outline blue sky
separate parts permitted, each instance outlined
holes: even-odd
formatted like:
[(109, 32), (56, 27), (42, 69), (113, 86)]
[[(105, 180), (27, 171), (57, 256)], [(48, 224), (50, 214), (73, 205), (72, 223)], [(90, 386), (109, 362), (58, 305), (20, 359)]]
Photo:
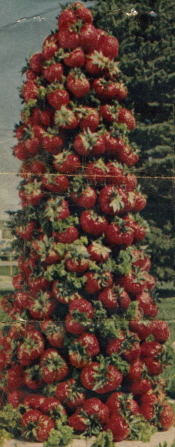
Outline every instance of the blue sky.
[[(55, 0), (0, 0), (0, 86), (0, 164), (0, 219), (9, 218), (5, 210), (15, 210), (20, 208), (20, 202), (18, 197), (17, 186), (20, 180), (17, 174), (20, 164), (12, 155), (12, 148), (16, 141), (13, 136), (13, 132), (14, 124), (19, 122), (20, 116), (20, 112), (22, 108), (20, 99), (18, 89), (22, 83), (21, 69), (25, 64), (25, 59), (32, 54), (41, 50), (42, 43), (45, 38), (57, 25), (56, 17), (60, 11), (59, 2)], [(66, 3), (65, 0), (61, 0), (62, 4)]]

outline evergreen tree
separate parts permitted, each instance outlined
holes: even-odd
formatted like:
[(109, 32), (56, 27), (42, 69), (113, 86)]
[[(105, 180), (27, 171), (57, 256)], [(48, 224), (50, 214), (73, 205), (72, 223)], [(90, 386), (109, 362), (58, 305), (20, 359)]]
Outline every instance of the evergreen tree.
[[(133, 141), (137, 143), (140, 149), (140, 155), (139, 162), (136, 167), (136, 172), (143, 189), (148, 196), (148, 205), (143, 215), (149, 223), (151, 228), (149, 241), (149, 245), (152, 249), (154, 261), (154, 270), (161, 286), (167, 287), (168, 281), (170, 288), (174, 277), (171, 253), (173, 234), (173, 213), (172, 198), (173, 194), (174, 138), (174, 94), (175, 76), (174, 63), (175, 59), (174, 44), (174, 28), (175, 4), (171, 1), (160, 0), (154, 1), (150, 0), (134, 2), (119, 0), (98, 0), (94, 8), (95, 24), (116, 36), (120, 43), (120, 67), (126, 78), (126, 82), (130, 93), (126, 101), (129, 108), (134, 110), (137, 121), (137, 126), (132, 135)], [(160, 263), (160, 259), (164, 260), (165, 264)], [(160, 254), (157, 259), (157, 250)], [(169, 242), (167, 237), (168, 230)]]

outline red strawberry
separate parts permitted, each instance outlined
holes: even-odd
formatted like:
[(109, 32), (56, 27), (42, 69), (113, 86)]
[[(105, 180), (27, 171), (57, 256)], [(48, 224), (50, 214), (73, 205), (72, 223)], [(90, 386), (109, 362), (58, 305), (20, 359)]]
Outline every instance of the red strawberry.
[(27, 102), (32, 99), (37, 99), (38, 97), (39, 92), (38, 91), (38, 87), (35, 81), (31, 80), (27, 80), (23, 86), (22, 89), (21, 93), (23, 98), (24, 98), (25, 102)]
[(118, 122), (121, 123), (125, 123), (129, 130), (134, 130), (135, 126), (136, 128), (136, 123), (135, 119), (133, 115), (130, 111), (130, 110), (120, 107), (118, 109)]
[(43, 380), (48, 384), (51, 383), (55, 382), (60, 381), (65, 378), (68, 373), (68, 368), (67, 364), (63, 358), (58, 352), (55, 348), (50, 348), (45, 350), (41, 356), (40, 361), (40, 366)]
[(92, 361), (92, 357), (96, 356), (99, 352), (99, 350), (100, 350), (98, 341), (94, 334), (84, 333), (78, 338), (73, 340), (74, 341), (70, 344), (69, 351), (69, 360), (71, 364), (77, 368), (82, 368), (88, 364)]
[(152, 335), (153, 335), (155, 340), (160, 343), (165, 343), (168, 339), (170, 336), (170, 330), (168, 325), (165, 321), (159, 320), (154, 320), (152, 324)]
[(124, 440), (128, 437), (130, 433), (130, 429), (129, 426), (126, 421), (121, 415), (116, 415), (115, 413), (111, 415), (105, 427), (105, 430), (111, 430), (111, 431), (113, 435), (114, 442), (119, 442)]
[(78, 68), (84, 66), (85, 62), (85, 54), (81, 47), (78, 47), (72, 51), (65, 53), (64, 60), (65, 65), (66, 65), (71, 68)]
[(162, 346), (159, 342), (155, 341), (146, 341), (141, 344), (141, 352), (140, 354), (142, 358), (149, 357), (157, 357), (162, 351)]
[(154, 408), (153, 404), (147, 403), (142, 403), (139, 409), (140, 413), (147, 421), (151, 421), (154, 417), (155, 413), (154, 412)]
[(103, 158), (100, 158), (96, 161), (87, 163), (86, 168), (86, 175), (88, 180), (93, 183), (100, 183), (105, 181), (108, 174), (108, 169), (102, 159)]
[(60, 348), (63, 347), (65, 334), (64, 324), (59, 322), (55, 322), (51, 320), (46, 320), (42, 322), (41, 323), (40, 328), (42, 329), (41, 330), (45, 335), (51, 346)]
[(54, 109), (59, 110), (60, 110), (61, 107), (64, 106), (68, 105), (70, 100), (69, 94), (67, 90), (65, 90), (64, 86), (60, 84), (53, 83), (48, 87), (47, 98), (48, 102)]
[(106, 404), (102, 403), (103, 402), (99, 399), (94, 397), (93, 398), (87, 399), (83, 404), (83, 409), (88, 416), (95, 416), (99, 422), (103, 425), (108, 422), (109, 416), (109, 410)]
[(97, 241), (93, 241), (92, 244), (89, 245), (87, 249), (89, 254), (90, 254), (90, 258), (92, 261), (99, 262), (106, 262), (109, 257), (111, 252), (110, 248), (107, 247), (101, 243)]
[(79, 409), (77, 411), (68, 418), (68, 422), (69, 426), (73, 428), (75, 431), (80, 433), (86, 431), (88, 424), (88, 419), (86, 420), (84, 416), (82, 416)]
[(45, 188), (50, 191), (56, 193), (61, 193), (66, 192), (69, 186), (69, 182), (67, 178), (64, 174), (44, 174), (42, 177), (42, 183)]
[(45, 342), (43, 337), (41, 333), (37, 330), (34, 329), (27, 332), (26, 332), (24, 341), (21, 342), (18, 346), (17, 352), (17, 356), (19, 361), (22, 366), (28, 366), (35, 362), (34, 361), (40, 357), (44, 350)]
[(110, 245), (119, 245), (128, 246), (132, 244), (134, 238), (134, 234), (131, 228), (127, 227), (127, 223), (126, 225), (124, 221), (125, 220), (119, 219), (109, 224), (108, 225), (106, 231), (105, 230), (106, 242)]
[(68, 107), (62, 106), (60, 109), (55, 112), (54, 119), (55, 124), (59, 127), (63, 129), (75, 129), (78, 125), (78, 120), (74, 112), (70, 109)]
[(73, 145), (74, 148), (77, 153), (83, 156), (87, 156), (91, 154), (91, 153), (96, 156), (98, 156), (102, 155), (105, 151), (105, 144), (103, 135), (99, 135), (101, 134), (97, 133), (91, 132), (88, 128), (88, 130), (81, 133), (76, 136)]
[(83, 106), (75, 108), (75, 112), (79, 119), (79, 122), (81, 130), (88, 130), (88, 128), (91, 132), (95, 132), (99, 124), (100, 118), (98, 111), (94, 108), (86, 106)]
[(99, 294), (98, 298), (102, 303), (105, 308), (114, 309), (116, 309), (119, 305), (121, 308), (122, 309), (127, 309), (130, 303), (130, 299), (128, 293), (118, 286), (113, 285), (115, 286), (107, 288)]
[(119, 49), (119, 44), (117, 39), (113, 36), (107, 35), (109, 34), (103, 33), (105, 34), (101, 34), (100, 38), (98, 40), (97, 47), (96, 45), (97, 50), (102, 52), (104, 56), (106, 56), (112, 59), (117, 57)]
[(40, 74), (42, 70), (43, 57), (42, 53), (36, 53), (34, 54), (30, 57), (29, 64), (31, 70), (38, 74)]
[(68, 90), (77, 98), (81, 98), (85, 96), (90, 90), (90, 85), (89, 81), (83, 73), (79, 68), (76, 68), (72, 70), (68, 73), (66, 84)]
[(81, 166), (81, 164), (80, 160), (78, 156), (74, 154), (69, 151), (64, 151), (54, 157), (54, 165), (55, 169), (61, 173), (70, 174), (77, 172)]
[(45, 60), (48, 60), (55, 56), (55, 53), (57, 53), (59, 49), (58, 43), (54, 40), (54, 36), (52, 41), (52, 39), (48, 39), (46, 42), (46, 38), (43, 44), (42, 51), (42, 55)]
[(102, 234), (106, 229), (108, 224), (106, 218), (102, 216), (98, 215), (91, 210), (86, 210), (82, 212), (80, 218), (80, 224), (84, 232), (89, 233), (95, 236), (98, 236)]
[(52, 110), (46, 110), (48, 109), (42, 110), (38, 107), (36, 107), (32, 109), (31, 119), (33, 125), (39, 125), (47, 127), (51, 126), (53, 119), (53, 114)]
[(68, 27), (61, 27), (61, 28), (58, 33), (58, 41), (61, 48), (68, 49), (75, 49), (80, 46), (80, 38), (78, 32), (77, 32), (72, 29), (74, 28), (70, 26)]
[(82, 406), (82, 405), (85, 400), (85, 393), (81, 390), (83, 389), (79, 388), (75, 379), (70, 379), (66, 381), (59, 383), (57, 386), (55, 393), (58, 399), (66, 406), (71, 409), (75, 409)]
[(167, 430), (171, 427), (173, 426), (175, 419), (174, 412), (170, 404), (166, 402), (164, 403), (162, 403), (161, 408), (159, 420), (160, 425), (162, 429)]
[(50, 83), (52, 83), (55, 81), (60, 82), (62, 81), (63, 73), (63, 65), (60, 63), (56, 63), (48, 66), (45, 66), (43, 69), (43, 75), (46, 80)]
[(105, 271), (103, 272), (97, 273), (93, 272), (89, 272), (85, 273), (84, 277), (86, 278), (85, 289), (87, 293), (92, 294), (96, 293), (102, 290), (111, 286), (113, 282), (113, 278), (111, 273), (109, 271)]
[(39, 410), (32, 409), (27, 411), (22, 415), (21, 423), (22, 429), (22, 434), (26, 440), (30, 441), (28, 440), (43, 442), (47, 440), (50, 432), (55, 426), (55, 422), (49, 417), (46, 415), (42, 414)]
[(86, 24), (81, 28), (80, 33), (80, 44), (84, 51), (89, 53), (94, 50), (95, 46), (96, 47), (97, 38), (98, 32), (97, 34), (97, 29), (91, 24)]
[(81, 370), (80, 378), (83, 386), (87, 389), (95, 391), (97, 393), (103, 394), (114, 390), (118, 388), (122, 380), (122, 374), (118, 371), (116, 367), (112, 365), (104, 365), (101, 363), (96, 362), (92, 362), (92, 363), (84, 367), (82, 371)]

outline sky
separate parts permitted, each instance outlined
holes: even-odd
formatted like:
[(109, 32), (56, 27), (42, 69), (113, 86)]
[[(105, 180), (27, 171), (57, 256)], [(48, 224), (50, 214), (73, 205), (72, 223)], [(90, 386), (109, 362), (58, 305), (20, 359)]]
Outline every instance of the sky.
[[(59, 0), (0, 0), (0, 103), (0, 219), (8, 219), (7, 210), (15, 211), (20, 208), (20, 204), (17, 187), (21, 178), (17, 175), (21, 162), (16, 159), (12, 154), (12, 148), (17, 142), (14, 137), (13, 131), (15, 123), (19, 123), (22, 108), (21, 101), (19, 97), (19, 89), (25, 77), (21, 75), (21, 69), (25, 65), (26, 61), (33, 53), (41, 51), (42, 44), (46, 36), (57, 27), (57, 22), (56, 18), (60, 12)], [(60, 0), (61, 5), (67, 4), (66, 0)], [(92, 2), (87, 2), (86, 4), (87, 8)]]

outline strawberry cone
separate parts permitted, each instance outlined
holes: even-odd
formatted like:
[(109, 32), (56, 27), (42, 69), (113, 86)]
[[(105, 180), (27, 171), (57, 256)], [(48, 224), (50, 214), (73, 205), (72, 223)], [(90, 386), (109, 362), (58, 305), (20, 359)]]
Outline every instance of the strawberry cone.
[(19, 125), (15, 125), (13, 154), (21, 163), (19, 174), (22, 180), (19, 186), (21, 210), (14, 214), (13, 224), (18, 255), (18, 272), (12, 277), (14, 291), (2, 298), (2, 308), (14, 322), (13, 328), (1, 329), (0, 344), (3, 349), (0, 362), (2, 405), (11, 404), (16, 412), (20, 408), (18, 432), (25, 440), (43, 442), (49, 440), (49, 444), (62, 443), (61, 437), (81, 435), (86, 437), (99, 436), (98, 445), (107, 445), (127, 439), (142, 440), (141, 433), (146, 432), (151, 435), (155, 429), (165, 430), (170, 428), (174, 422), (174, 416), (171, 408), (165, 400), (165, 385), (159, 377), (170, 362), (166, 344), (171, 333), (166, 322), (156, 318), (158, 311), (152, 292), (156, 284), (150, 270), (151, 262), (144, 240), (147, 230), (147, 224), (139, 214), (146, 207), (146, 197), (142, 193), (132, 169), (139, 159), (138, 152), (130, 137), (136, 126), (136, 116), (123, 103), (129, 93), (123, 79), (117, 58), (119, 54), (119, 42), (115, 37), (100, 29), (96, 28), (91, 11), (77, 0), (63, 9), (58, 18), (58, 26), (55, 32), (46, 37), (41, 48), (29, 58), (20, 93), (23, 103)]

